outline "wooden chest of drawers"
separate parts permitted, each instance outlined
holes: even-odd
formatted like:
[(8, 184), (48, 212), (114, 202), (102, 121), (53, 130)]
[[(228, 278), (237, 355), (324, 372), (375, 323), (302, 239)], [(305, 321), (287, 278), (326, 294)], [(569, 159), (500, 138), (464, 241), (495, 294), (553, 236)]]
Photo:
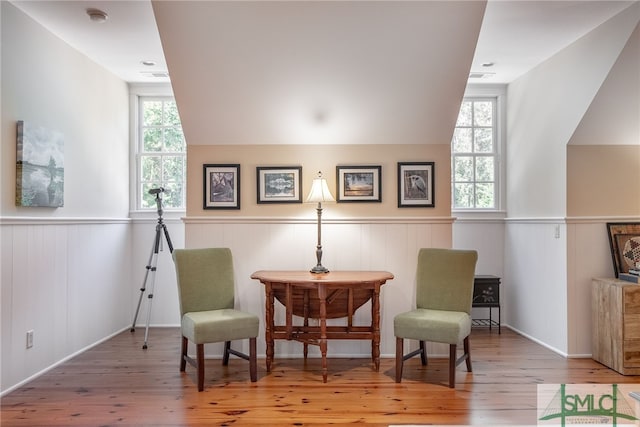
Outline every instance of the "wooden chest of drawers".
[(640, 285), (611, 278), (597, 278), (592, 280), (592, 358), (624, 375), (640, 375)]

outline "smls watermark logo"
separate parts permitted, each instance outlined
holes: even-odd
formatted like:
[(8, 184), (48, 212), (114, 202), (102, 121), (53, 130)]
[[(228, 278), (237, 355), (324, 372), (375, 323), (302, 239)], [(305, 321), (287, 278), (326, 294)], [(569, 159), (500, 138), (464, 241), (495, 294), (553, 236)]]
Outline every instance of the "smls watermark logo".
[(638, 419), (635, 413), (635, 403), (632, 399), (628, 401), (625, 396), (629, 396), (629, 391), (624, 390), (625, 385), (621, 386), (614, 384), (540, 384), (537, 390), (537, 397), (538, 425), (599, 425), (617, 426), (622, 425), (634, 425)]

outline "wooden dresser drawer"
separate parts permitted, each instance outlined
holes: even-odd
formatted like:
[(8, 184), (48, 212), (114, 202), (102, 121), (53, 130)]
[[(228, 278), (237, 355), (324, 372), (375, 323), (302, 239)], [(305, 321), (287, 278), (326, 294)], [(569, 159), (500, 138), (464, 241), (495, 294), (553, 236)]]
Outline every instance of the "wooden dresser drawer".
[(624, 314), (636, 314), (640, 315), (640, 285), (634, 286), (628, 286), (624, 288)]
[(623, 353), (624, 365), (625, 368), (640, 368), (640, 340), (635, 340), (633, 341), (625, 341)]
[(640, 314), (625, 314), (623, 319), (624, 337), (625, 340), (640, 340)]

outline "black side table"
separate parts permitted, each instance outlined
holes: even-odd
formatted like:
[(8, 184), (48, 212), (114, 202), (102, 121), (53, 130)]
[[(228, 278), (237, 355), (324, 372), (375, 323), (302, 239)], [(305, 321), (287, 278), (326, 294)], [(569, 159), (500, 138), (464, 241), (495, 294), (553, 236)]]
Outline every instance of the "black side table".
[[(472, 319), (472, 326), (488, 326), (491, 331), (492, 326), (497, 326), (499, 334), (501, 333), (500, 293), (499, 291), (500, 281), (499, 277), (488, 275), (477, 275), (474, 280), (474, 287), (472, 307), (489, 308), (489, 318), (485, 319)], [(498, 308), (498, 318), (497, 322), (493, 320), (492, 315), (493, 308)]]

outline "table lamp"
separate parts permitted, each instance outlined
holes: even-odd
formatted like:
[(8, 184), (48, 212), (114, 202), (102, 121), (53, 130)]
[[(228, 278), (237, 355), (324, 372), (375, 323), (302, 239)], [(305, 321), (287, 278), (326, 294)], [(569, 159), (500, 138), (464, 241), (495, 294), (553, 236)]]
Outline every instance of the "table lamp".
[(317, 244), (316, 251), (317, 265), (310, 270), (311, 273), (320, 274), (329, 272), (329, 270), (321, 264), (322, 255), (321, 232), (322, 202), (331, 202), (335, 201), (328, 187), (326, 180), (322, 177), (322, 173), (318, 171), (318, 176), (313, 181), (310, 193), (306, 201), (308, 203), (313, 203), (317, 202)]

